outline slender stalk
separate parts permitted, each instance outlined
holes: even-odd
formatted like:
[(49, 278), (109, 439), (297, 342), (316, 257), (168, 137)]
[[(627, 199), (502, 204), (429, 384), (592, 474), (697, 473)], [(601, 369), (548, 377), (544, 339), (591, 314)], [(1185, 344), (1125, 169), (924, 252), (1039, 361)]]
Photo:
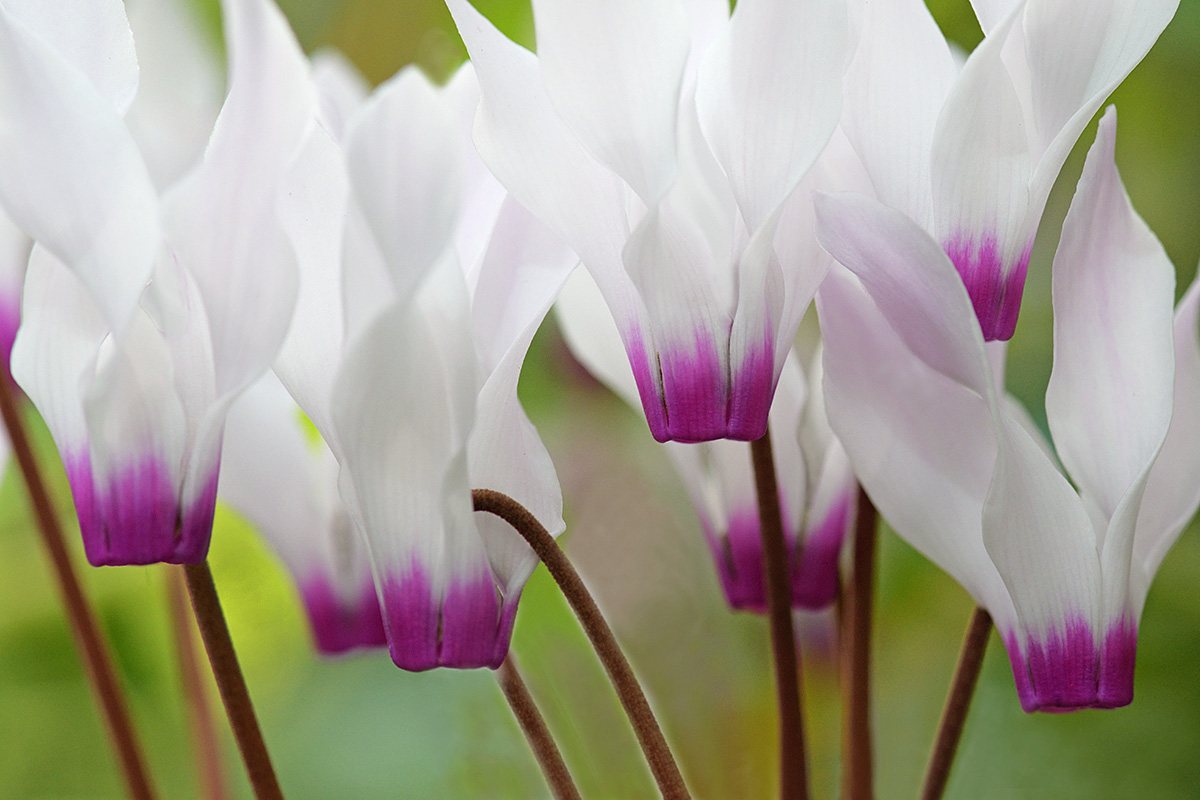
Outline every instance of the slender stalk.
[(843, 749), (845, 756), (845, 781), (842, 795), (849, 800), (870, 800), (873, 796), (873, 775), (869, 693), (870, 667), (870, 646), (876, 534), (878, 515), (871, 501), (860, 487), (858, 494), (857, 514), (853, 544), (853, 568), (850, 591), (846, 596), (842, 632), (846, 645), (843, 651), (844, 704)]
[(155, 797), (137, 738), (132, 725), (124, 696), (113, 667), (111, 656), (101, 635), (93, 612), (84, 596), (66, 547), (62, 530), (34, 456), (19, 410), (13, 384), (6, 372), (0, 372), (0, 412), (27, 488), (43, 542), (48, 552), (67, 613), (96, 696), (107, 723), (111, 741), (120, 762), (131, 798), (135, 800), (151, 800)]
[(808, 784), (800, 689), (800, 665), (792, 621), (788, 563), (769, 431), (761, 438), (750, 443), (758, 500), (767, 593), (770, 629), (775, 666), (780, 732), (781, 798), (785, 800), (808, 800)]
[(678, 767), (642, 690), (612, 632), (582, 580), (562, 550), (537, 519), (519, 503), (501, 492), (477, 488), (473, 492), (474, 510), (494, 514), (507, 522), (526, 540), (555, 580), (580, 621), (608, 675), (629, 718), (662, 796), (671, 800), (687, 800), (690, 796)]
[(988, 612), (977, 605), (973, 612), (963, 642), (953, 680), (942, 715), (927, 769), (921, 795), (922, 800), (939, 800), (943, 795), (981, 669), (993, 622)]
[(258, 800), (282, 800), (283, 796), (271, 763), (233, 645), (207, 561), (194, 564), (185, 564), (183, 569), (194, 612), (223, 704), (255, 795)]
[(538, 762), (556, 800), (582, 800), (557, 746), (547, 726), (523, 680), (513, 658), (510, 653), (496, 672), (498, 682)]
[(221, 755), (205, 685), (197, 657), (194, 628), (188, 608), (185, 579), (181, 568), (170, 566), (168, 577), (169, 608), (174, 635), (181, 684), (187, 702), (192, 741), (198, 779), (202, 796), (211, 800), (227, 800), (228, 794), (223, 773)]

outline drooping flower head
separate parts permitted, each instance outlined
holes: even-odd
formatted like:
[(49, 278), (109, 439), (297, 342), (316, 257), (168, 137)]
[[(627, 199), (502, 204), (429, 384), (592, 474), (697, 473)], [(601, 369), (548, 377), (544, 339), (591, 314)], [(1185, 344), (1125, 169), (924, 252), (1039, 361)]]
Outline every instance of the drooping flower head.
[(823, 265), (803, 261), (776, 236), (789, 201), (833, 133), (839, 117), (847, 35), (844, 3), (833, 0), (742, 0), (731, 16), (724, 0), (629, 0), (599, 4), (534, 0), (538, 56), (506, 39), (465, 0), (447, 0), (479, 76), (483, 96), (474, 135), (484, 161), (513, 195), (572, 246), (595, 280), (616, 320), (651, 432), (658, 441), (698, 442), (724, 438), (751, 440), (765, 434), (771, 400), (799, 322), (823, 273)]
[(861, 37), (846, 77), (846, 107), (843, 126), (871, 176), (878, 199), (906, 214), (941, 244), (964, 281), (986, 340), (1009, 340), (1016, 325), (1033, 240), (1051, 188), (1075, 142), (1108, 96), (1143, 58), (1175, 13), (1179, 0), (972, 0), (985, 36), (960, 69), (923, 0), (873, 0), (863, 6)]
[(1200, 392), (1200, 341), (1197, 334), (1200, 283), (1192, 285), (1171, 320), (1175, 272), (1156, 238), (1131, 208), (1113, 161), (1117, 117), (1111, 112), (1102, 120), (1066, 221), (1053, 267), (1056, 352), (1045, 407), (1058, 458), (1023, 409), (1001, 391), (1003, 347), (987, 347), (970, 299), (939, 243), (901, 214), (863, 197), (830, 195), (817, 201), (821, 242), (856, 275), (832, 271), (818, 298), (826, 350), (826, 394), (830, 418), (866, 491), (896, 531), (957, 579), (992, 616), (1007, 645), (1022, 706), (1028, 711), (1122, 706), (1132, 699), (1136, 631), (1151, 577), (1200, 503), (1200, 420), (1195, 413)]
[[(848, 523), (853, 519), (857, 486), (844, 451), (828, 427), (821, 390), (821, 355), (819, 349), (808, 368), (808, 380), (794, 353), (783, 366), (770, 416), (773, 454), (775, 458), (793, 607), (816, 610), (832, 604), (839, 586), (839, 558)], [(666, 443), (667, 452), (685, 484), (710, 547), (727, 600), (733, 608), (766, 612), (767, 600), (758, 506), (751, 459), (744, 444), (722, 440), (704, 443)], [(556, 304), (557, 318), (570, 350), (596, 377), (633, 407), (639, 404), (637, 387), (612, 317), (589, 274), (578, 270), (564, 288)]]
[(151, 166), (126, 122), (139, 77), (133, 39), (120, 2), (82, 4), (79, 14), (59, 14), (51, 4), (0, 5), (0, 200), (15, 224), (36, 241), (25, 278), (21, 325), (12, 353), (12, 374), (46, 419), (67, 468), (88, 558), (94, 564), (189, 563), (204, 559), (211, 534), (222, 430), (226, 408), (269, 365), (285, 333), (295, 296), (294, 261), (275, 214), (278, 182), (293, 157), (311, 113), (305, 61), (281, 13), (266, 0), (227, 0), (224, 5), (230, 69), (228, 94), (200, 163), (160, 192), (151, 176)]
[(549, 457), (516, 398), (517, 379), (529, 343), (575, 258), (482, 170), (469, 140), (469, 120), (479, 92), (468, 66), (440, 90), (410, 66), (379, 87), (364, 103), (330, 119), (327, 111), (338, 104), (325, 93), (323, 124), (312, 131), (293, 176), (284, 212), (301, 267), (301, 290), (294, 324), (276, 365), (277, 374), (322, 435), (339, 466), (340, 499), (363, 542), (374, 578), (392, 660), (404, 669), (497, 667), (506, 655), (519, 596), (537, 561), (529, 546), (500, 519), (473, 513), (471, 488), (496, 488), (522, 503), (555, 534), (563, 530), (560, 489)]

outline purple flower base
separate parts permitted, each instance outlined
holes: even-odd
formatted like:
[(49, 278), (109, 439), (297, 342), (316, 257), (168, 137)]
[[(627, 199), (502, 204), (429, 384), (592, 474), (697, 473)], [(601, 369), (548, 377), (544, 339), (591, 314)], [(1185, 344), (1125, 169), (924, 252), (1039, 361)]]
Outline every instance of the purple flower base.
[(1112, 625), (1106, 634), (1102, 645), (1098, 646), (1088, 623), (1079, 617), (1067, 623), (1064, 630), (1053, 632), (1041, 641), (1031, 640), (1023, 654), (1017, 637), (1010, 633), (1005, 639), (1022, 708), (1027, 712), (1066, 712), (1089, 708), (1111, 709), (1127, 705), (1132, 701), (1136, 647), (1136, 627), (1125, 618)]
[(93, 477), (90, 457), (85, 453), (67, 459), (65, 464), (74, 499), (87, 559), (94, 566), (198, 563), (206, 557), (211, 537), (217, 490), (218, 473), (214, 471), (200, 495), (188, 509), (181, 509), (177, 492), (166, 467), (152, 455), (115, 472), (103, 493), (98, 492)]
[[(794, 530), (785, 529), (785, 543), (787, 551), (793, 608), (820, 610), (834, 601), (840, 583), (839, 556), (849, 512), (848, 499), (838, 502), (807, 538), (801, 551), (799, 563), (796, 563), (796, 535)], [(763, 552), (757, 509), (743, 509), (731, 515), (728, 534), (723, 538), (710, 535), (709, 539), (721, 582), (730, 607), (766, 614), (768, 604), (764, 574)]]
[(300, 590), (302, 599), (308, 614), (316, 647), (321, 653), (333, 655), (359, 648), (371, 648), (387, 646), (387, 641), (382, 616), (373, 580), (368, 577), (357, 598), (347, 603), (324, 575), (317, 575), (304, 582)]
[(765, 436), (768, 415), (776, 384), (773, 340), (768, 337), (750, 353), (731, 380), (719, 357), (713, 337), (708, 332), (696, 332), (693, 343), (683, 346), (669, 346), (656, 353), (653, 365), (645, 350), (641, 333), (634, 329), (627, 336), (627, 351), (651, 433), (658, 442), (674, 441), (692, 443), (724, 439), (751, 441)]
[(452, 583), (440, 600), (433, 593), (430, 578), (421, 566), (414, 564), (408, 575), (388, 578), (384, 588), (384, 618), (392, 661), (401, 668), (412, 671), (422, 671), (437, 667), (470, 668), (498, 668), (508, 652), (517, 605), (516, 596), (501, 605), (498, 593), (490, 574), (482, 574), (474, 579)]
[(1006, 270), (1001, 257), (999, 243), (994, 235), (983, 236), (977, 243), (975, 239), (959, 234), (945, 243), (944, 249), (961, 276), (973, 305), (986, 341), (1010, 339), (1014, 333), (1019, 313), (1031, 249), (1026, 248), (1016, 262)]

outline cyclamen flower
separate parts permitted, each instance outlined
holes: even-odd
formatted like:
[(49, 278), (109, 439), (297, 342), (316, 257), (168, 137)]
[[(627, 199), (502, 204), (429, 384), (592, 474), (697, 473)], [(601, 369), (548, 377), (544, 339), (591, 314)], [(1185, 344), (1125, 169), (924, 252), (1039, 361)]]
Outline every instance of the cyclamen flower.
[[(340, 497), (366, 547), (376, 585), (392, 660), (403, 669), (498, 667), (507, 653), (519, 595), (538, 560), (523, 539), (498, 518), (473, 513), (471, 489), (488, 487), (511, 495), (556, 534), (563, 530), (560, 491), (551, 461), (515, 396), (520, 368), (530, 341), (575, 258), (500, 188), (470, 156), (469, 114), (479, 96), (473, 73), (466, 66), (440, 90), (410, 66), (379, 87), (361, 107), (352, 108), (323, 97), (325, 125), (312, 131), (295, 171), (284, 212), (301, 266), (301, 292), (292, 330), (276, 364), (277, 373), (324, 438), (339, 465)], [(344, 126), (328, 119), (332, 107)]]
[(776, 236), (785, 207), (833, 133), (839, 118), (847, 33), (845, 4), (839, 0), (741, 0), (731, 16), (725, 0), (626, 0), (604, 3), (533, 2), (538, 56), (509, 41), (465, 0), (446, 0), (478, 72), (483, 95), (474, 136), (483, 159), (511, 194), (570, 243), (597, 283), (617, 322), (652, 435), (659, 441), (752, 440), (764, 435), (773, 392), (800, 321), (825, 268), (800, 259)]
[(846, 76), (846, 110), (842, 125), (871, 176), (878, 199), (903, 212), (940, 242), (964, 281), (986, 340), (1009, 340), (1016, 326), (1033, 240), (1050, 191), (1074, 143), (1108, 96), (1143, 58), (1176, 12), (1179, 0), (972, 0), (986, 36), (959, 69), (948, 45), (922, 0), (873, 0), (863, 6), (861, 39)]
[(275, 214), (277, 185), (295, 152), (311, 113), (312, 98), (305, 77), (306, 63), (281, 13), (266, 0), (226, 0), (224, 7), (230, 67), (229, 92), (201, 162), (160, 194), (124, 117), (139, 86), (134, 45), (121, 3), (85, 3), (71, 15), (56, 14), (51, 5), (22, 3), (0, 8), (0, 198), (16, 225), (36, 240), (26, 276), (20, 329), (12, 353), (12, 374), (44, 416), (67, 468), (88, 558), (94, 564), (192, 563), (205, 558), (211, 534), (222, 431), (227, 406), (270, 364), (285, 333), (296, 293), (294, 259)]
[(1128, 202), (1113, 161), (1116, 118), (1112, 111), (1102, 120), (1066, 221), (1053, 267), (1055, 353), (1045, 409), (1063, 472), (1023, 408), (1000, 392), (968, 294), (938, 243), (901, 214), (862, 197), (822, 197), (817, 203), (822, 242), (862, 283), (841, 272), (831, 272), (818, 297), (826, 349), (826, 392), (830, 419), (870, 497), (897, 532), (957, 579), (992, 616), (1007, 645), (1022, 706), (1028, 711), (1122, 706), (1132, 700), (1136, 631), (1149, 584), (1163, 557), (1200, 504), (1200, 417), (1200, 342), (1197, 337), (1200, 283), (1193, 283), (1172, 319), (1174, 271), (1161, 246)]
[[(821, 355), (819, 349), (812, 359), (807, 380), (796, 356), (791, 354), (783, 366), (770, 416), (772, 445), (777, 471), (793, 608), (821, 609), (834, 601), (839, 585), (839, 558), (847, 527), (854, 514), (857, 485), (846, 455), (827, 425), (821, 388)], [(712, 552), (726, 600), (733, 608), (766, 612), (767, 599), (757, 497), (750, 456), (744, 445), (729, 440), (695, 444), (667, 443), (666, 448), (687, 489)], [(562, 332), (572, 352), (595, 376), (634, 408), (638, 405), (638, 391), (613, 320), (594, 283), (586, 273), (578, 270), (562, 291), (555, 307)]]

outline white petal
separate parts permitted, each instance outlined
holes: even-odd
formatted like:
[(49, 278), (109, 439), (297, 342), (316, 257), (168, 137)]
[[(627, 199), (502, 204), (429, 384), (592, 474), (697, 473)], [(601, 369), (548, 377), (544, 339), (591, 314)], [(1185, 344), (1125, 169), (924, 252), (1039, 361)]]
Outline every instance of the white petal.
[(1023, 21), (1032, 87), (1033, 119), (1042, 154), (1031, 180), (1036, 209), (1041, 207), (1077, 138), (1108, 96), (1144, 57), (1176, 12), (1180, 0), (1100, 0), (1089, 4), (1084, 14), (1075, 3), (1061, 2), (1032, 2), (1027, 5)]
[(615, 0), (602, 4), (533, 0), (540, 74), (556, 111), (588, 150), (629, 184), (649, 206), (654, 204), (674, 178), (675, 131), (683, 69), (690, 46), (687, 19), (679, 0)]
[(731, 182), (748, 229), (756, 232), (793, 190), (826, 145), (840, 115), (847, 29), (845, 5), (835, 0), (797, 0), (785, 4), (771, 0), (743, 0), (736, 7), (729, 24), (705, 57), (697, 85), (696, 102), (705, 136)]
[(556, 319), (564, 339), (575, 358), (579, 360), (589, 372), (634, 409), (640, 408), (641, 404), (637, 386), (618, 330), (609, 309), (594, 280), (586, 269), (578, 268), (572, 274), (561, 291), (555, 304)]
[(816, 204), (818, 238), (824, 248), (858, 276), (885, 317), (910, 350), (940, 372), (986, 398), (991, 392), (991, 371), (980, 332), (962, 284), (941, 247), (904, 215), (862, 195), (819, 195)]
[(3, 9), (27, 27), (91, 82), (97, 91), (107, 99), (118, 114), (124, 114), (134, 99), (139, 80), (139, 61), (124, 4), (118, 0), (57, 0), (53, 3), (42, 0), (3, 0)]
[(196, 9), (184, 0), (131, 0), (127, 4), (130, 26), (134, 29), (141, 74), (137, 95), (125, 118), (131, 132), (141, 151), (156, 185), (161, 189), (173, 183), (198, 161), (204, 149), (220, 107), (224, 87), (217, 54)]
[(981, 515), (996, 456), (995, 430), (986, 403), (969, 390), (934, 370), (908, 349), (867, 294), (845, 270), (833, 268), (816, 296), (824, 344), (824, 390), (829, 422), (849, 456), (854, 470), (876, 507), (897, 533), (954, 578), (1001, 623), (1013, 618), (1007, 593), (983, 545)]
[(1200, 506), (1200, 459), (1195, 458), (1200, 449), (1200, 334), (1197, 327), (1200, 314), (1200, 282), (1194, 281), (1179, 304), (1174, 326), (1175, 370), (1173, 416), (1162, 449), (1150, 473), (1138, 519), (1134, 544), (1135, 562), (1131, 577), (1133, 599), (1138, 617), (1150, 582), (1168, 551)]
[(340, 142), (348, 121), (365, 100), (371, 89), (365, 78), (343, 54), (330, 48), (320, 48), (311, 57), (312, 80), (317, 90), (318, 117), (334, 139)]
[(1080, 491), (1099, 505), (1106, 518), (1112, 517), (1124, 496), (1156, 457), (1170, 423), (1172, 411), (1174, 269), (1161, 245), (1132, 207), (1114, 163), (1116, 115), (1111, 109), (1101, 122), (1063, 228), (1054, 264), (1054, 364), (1046, 394), (1047, 419), (1061, 460)]
[(404, 297), (417, 285), (447, 246), (458, 217), (463, 172), (450, 113), (435, 88), (418, 68), (411, 66), (400, 71), (373, 94), (349, 125), (345, 139), (345, 152), (354, 194), (380, 247), (400, 297)]
[(866, 167), (879, 200), (903, 212), (927, 230), (932, 226), (931, 154), (936, 121), (958, 71), (946, 40), (922, 0), (892, 0), (865, 5), (862, 37), (846, 76), (846, 102), (842, 126)]
[(33, 243), (0, 209), (0, 356), (6, 366), (20, 321), (21, 298), (27, 266)]
[(971, 0), (971, 4), (982, 29), (985, 34), (990, 34), (993, 29), (1000, 24), (1003, 20), (1022, 0)]
[(286, 171), (295, 158), (314, 111), (313, 91), (307, 79), (307, 64), (282, 14), (267, 0), (229, 0), (225, 3), (230, 59), (230, 90), (201, 165), (173, 190), (165, 200), (169, 240), (176, 256), (195, 279), (203, 297), (210, 324), (219, 394), (239, 391), (259, 376), (274, 358), (283, 339), (295, 303), (296, 283), (294, 256), (276, 217), (277, 193)]
[(76, 272), (93, 293), (113, 328), (120, 327), (131, 315), (150, 273), (160, 239), (157, 198), (143, 161), (110, 99), (99, 92), (92, 82), (4, 10), (0, 8), (0, 200), (14, 222)]

